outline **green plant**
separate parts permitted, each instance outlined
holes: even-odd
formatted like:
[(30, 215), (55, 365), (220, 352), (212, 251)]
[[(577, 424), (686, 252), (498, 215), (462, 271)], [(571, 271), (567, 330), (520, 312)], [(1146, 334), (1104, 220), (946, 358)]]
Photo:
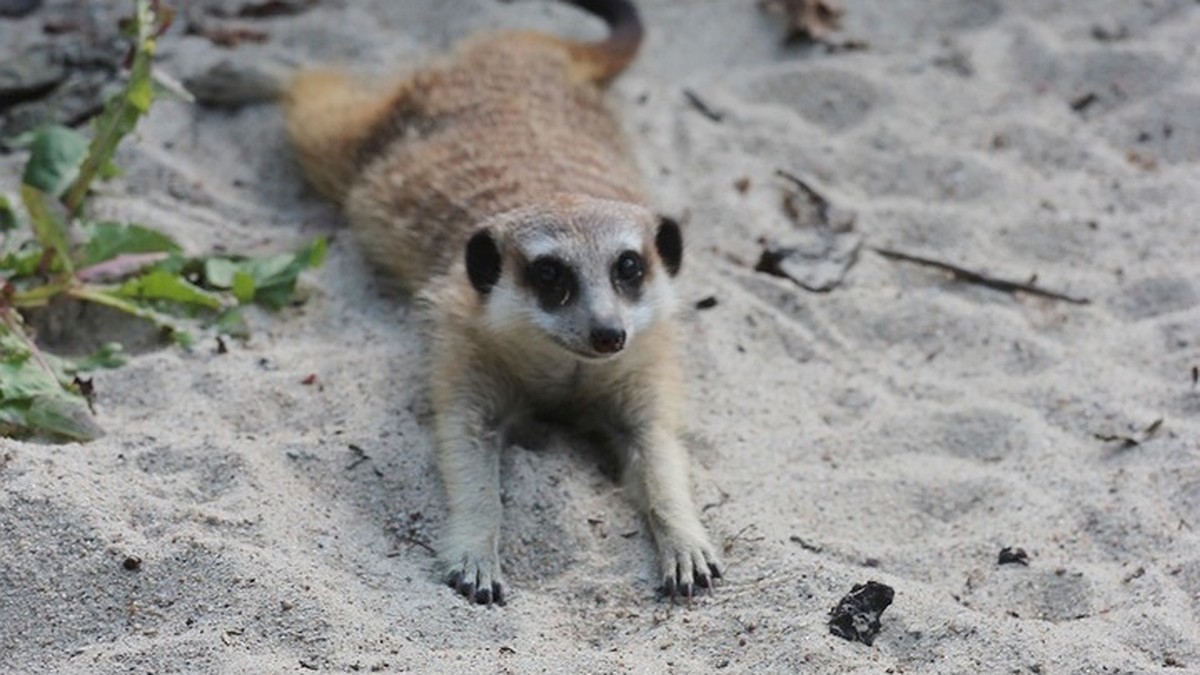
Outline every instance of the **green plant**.
[(42, 128), (23, 140), (30, 152), (19, 189), (23, 215), (6, 195), (0, 194), (0, 435), (44, 434), (56, 438), (87, 441), (103, 433), (88, 412), (90, 384), (78, 374), (98, 368), (118, 366), (127, 360), (119, 345), (107, 345), (90, 358), (78, 359), (58, 358), (39, 349), (27, 328), (25, 311), (64, 299), (97, 303), (151, 322), (176, 342), (188, 346), (193, 340), (185, 325), (204, 318), (224, 332), (244, 331), (239, 306), (253, 301), (277, 310), (290, 302), (301, 270), (321, 264), (326, 242), (319, 238), (298, 252), (255, 258), (237, 256), (187, 257), (170, 236), (139, 224), (92, 221), (86, 213), (86, 199), (93, 181), (117, 174), (112, 159), (118, 145), (149, 109), (157, 91), (152, 65), (156, 38), (169, 26), (172, 13), (157, 0), (136, 0), (134, 17), (122, 26), (132, 41), (128, 82), (94, 121), (91, 139), (61, 125)]

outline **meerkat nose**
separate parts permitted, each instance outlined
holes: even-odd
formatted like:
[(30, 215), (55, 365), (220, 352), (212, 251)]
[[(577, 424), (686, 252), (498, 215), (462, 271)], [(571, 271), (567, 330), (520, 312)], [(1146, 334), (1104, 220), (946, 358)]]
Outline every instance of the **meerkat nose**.
[(590, 334), (590, 338), (593, 349), (598, 353), (607, 354), (615, 353), (623, 349), (625, 343), (626, 335), (625, 331), (619, 328), (605, 327), (593, 328)]

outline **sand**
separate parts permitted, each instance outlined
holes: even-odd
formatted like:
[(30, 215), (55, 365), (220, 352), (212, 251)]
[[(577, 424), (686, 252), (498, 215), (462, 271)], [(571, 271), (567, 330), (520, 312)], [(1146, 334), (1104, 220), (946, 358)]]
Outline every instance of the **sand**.
[[(127, 175), (103, 188), (96, 211), (165, 228), (193, 250), (288, 248), (320, 232), (334, 235), (327, 264), (304, 277), (304, 306), (252, 316), (253, 336), (218, 355), (211, 337), (191, 349), (143, 349), (126, 368), (96, 374), (98, 420), (109, 434), (87, 445), (0, 441), (0, 672), (869, 672), (1200, 672), (1200, 392), (1191, 374), (1200, 361), (1200, 13), (1195, 1), (854, 0), (834, 41), (863, 40), (866, 50), (779, 46), (783, 29), (750, 1), (641, 0), (650, 35), (639, 61), (611, 90), (660, 209), (683, 220), (688, 246), (681, 279), (695, 492), (728, 566), (725, 583), (687, 608), (656, 600), (653, 555), (644, 524), (593, 460), (558, 437), (536, 450), (513, 447), (503, 457), (508, 607), (471, 607), (435, 579), (428, 545), (446, 515), (434, 465), (419, 327), (407, 302), (370, 271), (338, 213), (307, 188), (289, 155), (276, 109), (214, 112), (162, 101), (120, 155)], [(383, 72), (431, 56), (476, 30), (519, 25), (592, 38), (600, 26), (572, 9), (538, 2), (329, 0), (299, 15), (253, 21), (270, 39), (229, 52), (176, 28), (162, 42), (162, 67), (182, 78), (225, 56), (286, 58)], [(822, 294), (753, 270), (762, 245), (859, 249), (841, 284)], [(896, 590), (873, 646), (830, 636), (827, 613), (852, 586), (871, 579)], [(1089, 299), (1085, 305), (993, 290), (875, 253), (875, 247), (896, 249)], [(799, 175), (829, 200), (837, 227), (815, 224), (814, 211), (776, 171)], [(0, 42), (14, 48), (44, 39), (38, 16), (0, 23)], [(0, 157), (6, 191), (15, 187), (21, 157)], [(1024, 548), (1029, 565), (997, 564), (1002, 547)], [(684, 99), (686, 88), (721, 116), (712, 121)]]

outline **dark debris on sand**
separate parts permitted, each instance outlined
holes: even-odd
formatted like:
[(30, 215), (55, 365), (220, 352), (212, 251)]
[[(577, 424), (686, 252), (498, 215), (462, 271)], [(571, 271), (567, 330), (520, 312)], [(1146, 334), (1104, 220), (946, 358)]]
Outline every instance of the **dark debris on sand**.
[(865, 584), (855, 584), (851, 590), (830, 612), (829, 627), (832, 634), (850, 641), (858, 641), (870, 646), (881, 628), (880, 617), (884, 610), (891, 605), (894, 598), (894, 589), (886, 585), (873, 581), (869, 581)]

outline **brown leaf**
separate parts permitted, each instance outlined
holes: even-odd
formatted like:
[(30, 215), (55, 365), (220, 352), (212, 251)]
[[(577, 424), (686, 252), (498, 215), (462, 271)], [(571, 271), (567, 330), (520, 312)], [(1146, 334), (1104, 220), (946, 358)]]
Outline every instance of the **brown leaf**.
[(819, 42), (825, 41), (832, 32), (839, 30), (839, 22), (845, 11), (841, 0), (765, 0), (762, 5), (767, 11), (782, 15), (787, 24), (786, 41), (807, 40)]
[(230, 3), (225, 3), (221, 6), (210, 9), (209, 13), (218, 16), (258, 19), (299, 14), (311, 8), (316, 5), (317, 0), (267, 0), (253, 1), (243, 2), (237, 8), (226, 7)]
[(208, 22), (193, 21), (189, 23), (186, 33), (201, 36), (218, 46), (231, 49), (237, 47), (244, 42), (257, 43), (264, 43), (270, 38), (266, 32), (245, 27), (237, 26), (223, 26)]

